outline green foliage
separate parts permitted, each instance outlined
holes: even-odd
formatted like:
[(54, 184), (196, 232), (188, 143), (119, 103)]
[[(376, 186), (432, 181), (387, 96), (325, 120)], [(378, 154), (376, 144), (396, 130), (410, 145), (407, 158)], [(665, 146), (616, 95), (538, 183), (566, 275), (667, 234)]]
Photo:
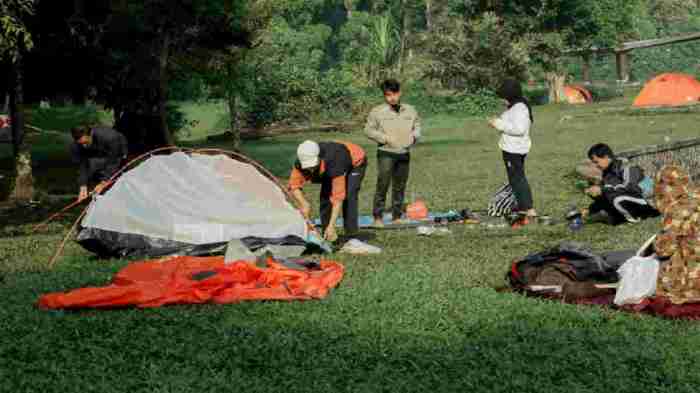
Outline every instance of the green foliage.
[(433, 32), (424, 37), (422, 45), (425, 51), (431, 55), (432, 63), (427, 75), (440, 81), (447, 86), (457, 86), (477, 89), (485, 87), (493, 89), (497, 88), (503, 78), (507, 77), (524, 78), (529, 58), (529, 43), (504, 26), (504, 21), (493, 13), (485, 13), (466, 22), (452, 17), (449, 22), (435, 28)]
[(306, 25), (297, 29), (293, 28), (283, 19), (277, 17), (261, 38), (259, 46), (248, 52), (244, 60), (236, 70), (237, 78), (244, 104), (244, 111), (248, 113), (250, 122), (255, 125), (261, 125), (283, 120), (288, 121), (308, 120), (310, 115), (326, 107), (331, 107), (336, 104), (335, 98), (339, 96), (338, 89), (343, 79), (343, 74), (336, 72), (322, 72), (321, 68), (328, 39), (331, 34), (331, 28), (325, 25)]
[(421, 84), (416, 84), (408, 87), (406, 95), (402, 96), (402, 100), (415, 106), (421, 115), (428, 116), (439, 114), (443, 114), (470, 117), (483, 117), (492, 115), (503, 106), (500, 100), (493, 91), (486, 89), (479, 89), (452, 94), (433, 94)]
[(355, 84), (359, 87), (376, 87), (384, 79), (395, 74), (395, 69), (400, 53), (400, 41), (399, 32), (393, 20), (389, 14), (379, 15), (373, 15), (363, 12), (355, 12), (350, 20), (342, 26), (333, 40), (334, 45), (340, 48), (341, 67), (355, 74)]
[(6, 59), (13, 63), (16, 61), (19, 50), (32, 50), (33, 44), (31, 33), (28, 28), (26, 19), (34, 13), (34, 6), (35, 0), (3, 0), (0, 4), (0, 59)]

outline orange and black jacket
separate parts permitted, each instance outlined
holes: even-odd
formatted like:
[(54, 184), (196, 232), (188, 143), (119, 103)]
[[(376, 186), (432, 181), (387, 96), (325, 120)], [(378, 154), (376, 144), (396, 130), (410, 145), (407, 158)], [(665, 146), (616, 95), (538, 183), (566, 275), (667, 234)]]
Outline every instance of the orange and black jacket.
[(342, 203), (346, 197), (346, 176), (355, 168), (364, 164), (366, 155), (363, 149), (358, 145), (348, 142), (339, 142), (323, 142), (319, 143), (320, 150), (319, 157), (319, 170), (317, 176), (306, 174), (300, 169), (299, 161), (297, 161), (290, 175), (288, 187), (290, 191), (292, 191), (303, 188), (304, 184), (309, 181), (317, 183), (331, 182), (331, 194), (330, 199), (333, 204)]

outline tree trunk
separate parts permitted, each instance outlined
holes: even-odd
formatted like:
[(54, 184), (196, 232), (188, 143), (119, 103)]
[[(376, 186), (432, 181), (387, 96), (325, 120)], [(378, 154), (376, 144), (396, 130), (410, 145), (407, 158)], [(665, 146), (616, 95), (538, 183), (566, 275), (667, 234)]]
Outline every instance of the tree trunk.
[(241, 137), (240, 133), (241, 129), (239, 119), (239, 99), (238, 95), (234, 92), (229, 92), (227, 100), (229, 113), (229, 130), (232, 136), (231, 140), (233, 148), (236, 152), (240, 150), (241, 142)]
[(9, 93), (3, 95), (3, 100), (2, 107), (0, 107), (0, 112), (7, 113), (9, 112), (10, 104), (10, 95)]
[(425, 3), (425, 9), (426, 27), (428, 31), (428, 32), (432, 31), (433, 21), (432, 22), (433, 17), (432, 12), (432, 0), (426, 0)]
[(629, 63), (628, 52), (616, 52), (616, 61), (618, 82), (629, 82)]
[(169, 34), (167, 32), (163, 34), (163, 42), (161, 48), (159, 59), (159, 77), (158, 112), (160, 123), (160, 130), (162, 134), (162, 138), (166, 145), (176, 145), (172, 134), (169, 130), (167, 118), (167, 114), (168, 88), (167, 67), (169, 58), (170, 40)]
[(408, 0), (401, 0), (402, 30), (401, 28), (400, 46), (400, 50), (398, 62), (398, 74), (402, 75), (406, 60), (406, 55), (407, 43), (410, 32), (410, 12), (408, 4)]
[(346, 17), (348, 20), (352, 18), (352, 14), (354, 5), (353, 4), (353, 0), (344, 0), (344, 5), (346, 12)]
[(592, 82), (591, 71), (590, 56), (585, 54), (582, 58), (582, 75), (583, 81), (587, 84), (591, 84)]
[(15, 201), (29, 201), (33, 199), (34, 195), (34, 185), (32, 171), (31, 150), (24, 137), (24, 126), (23, 79), (23, 57), (20, 50), (14, 68), (14, 85), (11, 92), (10, 105), (10, 110), (12, 133), (13, 150), (15, 161), (15, 170), (10, 185), (10, 190), (9, 199)]
[(565, 102), (566, 99), (564, 93), (564, 86), (566, 78), (566, 74), (559, 74), (555, 72), (550, 72), (546, 74), (546, 77), (549, 89), (549, 103), (558, 103)]

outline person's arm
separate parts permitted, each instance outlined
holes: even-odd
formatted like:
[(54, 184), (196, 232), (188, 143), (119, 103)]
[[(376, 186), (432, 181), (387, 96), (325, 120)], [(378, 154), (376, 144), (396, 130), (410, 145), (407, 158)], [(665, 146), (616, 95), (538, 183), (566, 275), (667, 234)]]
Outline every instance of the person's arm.
[(78, 164), (79, 168), (78, 180), (79, 188), (79, 200), (85, 199), (88, 195), (87, 188), (89, 172), (89, 163), (86, 157), (82, 154), (78, 145), (74, 143), (71, 147), (71, 158), (74, 163)]
[(293, 168), (289, 178), (288, 187), (301, 209), (302, 213), (306, 219), (310, 219), (310, 206), (308, 202), (305, 198), (302, 189), (305, 183), (306, 183), (306, 179), (300, 170)]
[(417, 112), (416, 113), (416, 114), (413, 126), (413, 144), (417, 143), (422, 137), (422, 126), (421, 119)]
[(499, 131), (507, 135), (514, 136), (523, 136), (531, 125), (528, 108), (523, 104), (516, 104), (507, 111), (503, 113), (500, 117), (493, 119), (490, 124)]
[(622, 171), (622, 178), (618, 184), (604, 184), (602, 188), (603, 194), (614, 193), (628, 193), (632, 194), (639, 193), (640, 191), (638, 184), (643, 178), (643, 171), (637, 166), (625, 165)]
[(368, 116), (364, 131), (367, 137), (372, 140), (380, 144), (386, 144), (388, 141), (387, 136), (381, 129), (379, 122), (375, 113), (371, 111)]
[(291, 192), (300, 207), (302, 214), (306, 220), (310, 220), (310, 205), (306, 199), (301, 189), (296, 189)]

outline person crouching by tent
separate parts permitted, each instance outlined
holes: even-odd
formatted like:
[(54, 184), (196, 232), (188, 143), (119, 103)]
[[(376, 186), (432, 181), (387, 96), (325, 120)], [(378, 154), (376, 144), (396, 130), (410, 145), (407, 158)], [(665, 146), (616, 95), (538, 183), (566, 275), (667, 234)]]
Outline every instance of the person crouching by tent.
[(309, 181), (321, 184), (320, 198), (320, 214), (324, 237), (328, 241), (337, 241), (336, 222), (342, 210), (345, 236), (352, 236), (358, 233), (358, 199), (367, 164), (365, 151), (360, 147), (348, 142), (316, 142), (308, 140), (299, 145), (297, 151), (297, 159), (291, 172), (289, 183), (289, 189), (300, 206), (305, 219), (310, 219), (310, 206), (302, 190), (305, 183)]
[(537, 214), (533, 206), (532, 192), (525, 173), (525, 160), (531, 148), (530, 129), (533, 122), (532, 110), (528, 102), (524, 97), (520, 83), (512, 79), (507, 79), (502, 84), (498, 92), (499, 97), (505, 100), (507, 104), (507, 110), (498, 117), (489, 121), (489, 125), (501, 133), (499, 144), (506, 168), (508, 179), (517, 203), (517, 211), (524, 216), (515, 223), (514, 227), (528, 224)]
[(644, 198), (644, 193), (640, 184), (645, 178), (643, 169), (620, 159), (616, 158), (611, 148), (607, 144), (600, 143), (591, 147), (588, 152), (588, 157), (602, 172), (602, 180), (600, 185), (594, 185), (584, 190), (594, 201), (583, 215), (591, 221), (602, 221), (614, 225), (626, 222), (637, 222), (641, 219), (658, 216), (659, 212)]
[(127, 141), (124, 135), (108, 127), (98, 127), (83, 126), (71, 128), (71, 132), (74, 142), (71, 146), (71, 155), (74, 163), (79, 165), (79, 201), (88, 197), (88, 185), (97, 183), (94, 192), (99, 192), (106, 186), (106, 182), (117, 172), (126, 159), (128, 154)]

